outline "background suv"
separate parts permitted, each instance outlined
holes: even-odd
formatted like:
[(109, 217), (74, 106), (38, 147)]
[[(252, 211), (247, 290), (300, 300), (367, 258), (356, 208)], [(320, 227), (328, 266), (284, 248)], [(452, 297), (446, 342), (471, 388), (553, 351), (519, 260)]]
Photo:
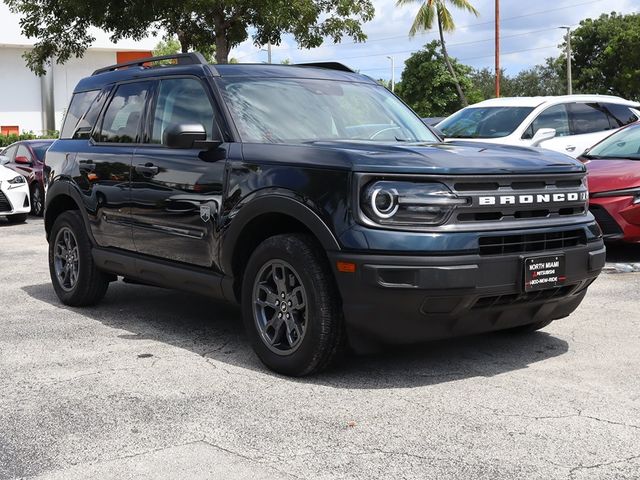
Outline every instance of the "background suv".
[(210, 65), (198, 54), (182, 54), (171, 57), (178, 65), (152, 65), (166, 56), (102, 68), (76, 86), (59, 139), (47, 150), (45, 230), (49, 244), (49, 267), (54, 290), (65, 304), (79, 306), (97, 303), (118, 276), (139, 283), (182, 289), (241, 304), (247, 334), (259, 358), (270, 368), (289, 375), (304, 375), (324, 369), (338, 359), (348, 343), (356, 350), (370, 350), (380, 343), (403, 343), (497, 330), (533, 331), (570, 314), (580, 303), (604, 264), (605, 252), (600, 231), (588, 211), (584, 164), (556, 152), (500, 146), (445, 144), (401, 101), (381, 85), (338, 64), (303, 65)]
[(495, 143), (518, 146), (537, 146), (553, 150), (576, 157), (617, 129), (634, 122), (640, 118), (637, 102), (628, 101), (618, 97), (598, 95), (571, 95), (550, 97), (506, 97), (487, 100), (462, 109), (438, 124), (436, 128), (441, 132), (447, 140), (452, 139)]
[(26, 140), (14, 143), (5, 148), (0, 154), (8, 159), (5, 166), (24, 176), (27, 180), (30, 194), (31, 212), (33, 215), (40, 216), (44, 213), (44, 192), (43, 173), (44, 157), (47, 150), (55, 140)]

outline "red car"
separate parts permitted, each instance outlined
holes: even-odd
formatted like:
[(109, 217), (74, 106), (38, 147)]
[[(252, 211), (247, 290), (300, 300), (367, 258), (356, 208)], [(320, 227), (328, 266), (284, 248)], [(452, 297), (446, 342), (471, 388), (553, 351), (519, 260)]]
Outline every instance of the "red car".
[(44, 209), (44, 184), (43, 177), (44, 155), (54, 140), (26, 140), (13, 143), (0, 152), (0, 155), (8, 158), (8, 162), (5, 166), (21, 174), (26, 177), (29, 184), (31, 205), (31, 214), (38, 216), (42, 216)]
[(603, 231), (605, 240), (640, 243), (640, 123), (634, 123), (618, 131), (585, 152), (579, 159), (587, 164), (590, 196), (589, 208)]

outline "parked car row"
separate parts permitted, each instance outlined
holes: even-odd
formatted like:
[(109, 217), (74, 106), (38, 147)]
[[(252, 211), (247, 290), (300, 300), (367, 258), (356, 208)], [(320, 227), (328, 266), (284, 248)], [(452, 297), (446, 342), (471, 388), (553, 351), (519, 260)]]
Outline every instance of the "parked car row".
[(567, 95), (569, 96), (500, 98), (483, 101), (460, 110), (434, 126), (448, 142), (478, 142), (527, 147), (540, 147), (560, 152), (577, 158), (586, 163), (589, 174), (590, 204), (589, 209), (599, 223), (608, 241), (640, 242), (640, 122), (640, 104), (619, 97), (599, 95)]

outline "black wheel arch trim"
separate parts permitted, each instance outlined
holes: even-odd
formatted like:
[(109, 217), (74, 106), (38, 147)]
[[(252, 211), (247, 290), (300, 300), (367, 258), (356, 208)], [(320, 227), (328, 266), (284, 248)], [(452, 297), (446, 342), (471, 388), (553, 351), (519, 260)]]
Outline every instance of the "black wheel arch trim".
[(259, 216), (267, 214), (282, 214), (293, 218), (300, 222), (310, 230), (326, 251), (340, 251), (341, 247), (332, 231), (317, 213), (309, 206), (297, 198), (280, 191), (276, 193), (270, 192), (255, 195), (251, 200), (240, 207), (230, 223), (221, 247), (220, 258), (222, 269), (227, 275), (232, 275), (232, 262), (238, 240), (249, 223)]
[(49, 207), (59, 196), (63, 195), (69, 197), (75, 202), (77, 209), (80, 213), (84, 223), (86, 232), (92, 245), (97, 245), (93, 237), (86, 209), (81, 194), (78, 190), (70, 181), (64, 180), (57, 180), (49, 185), (45, 193), (44, 210), (44, 216), (46, 235), (47, 240), (49, 240), (50, 231), (55, 220), (49, 219), (48, 215)]

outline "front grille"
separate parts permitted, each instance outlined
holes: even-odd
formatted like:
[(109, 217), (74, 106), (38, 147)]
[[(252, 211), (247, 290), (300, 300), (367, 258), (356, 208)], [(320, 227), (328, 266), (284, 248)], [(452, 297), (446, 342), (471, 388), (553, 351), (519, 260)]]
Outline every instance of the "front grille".
[(1, 191), (0, 192), (0, 212), (11, 212), (12, 210), (12, 206), (5, 194)]
[(583, 245), (587, 243), (584, 229), (570, 230), (553, 232), (512, 235), (484, 236), (479, 238), (479, 249), (480, 255), (497, 255), (538, 252), (561, 249)]
[(490, 223), (531, 222), (536, 220), (586, 215), (587, 192), (583, 173), (558, 175), (529, 175), (499, 176), (483, 181), (476, 178), (456, 179), (447, 183), (457, 195), (469, 199), (466, 205), (458, 206), (451, 220), (455, 223), (469, 225), (476, 223)]
[(564, 286), (548, 289), (532, 292), (482, 297), (477, 300), (471, 309), (492, 308), (490, 307), (515, 305), (544, 300), (559, 299), (567, 296), (580, 284), (572, 284)]
[(599, 205), (591, 204), (589, 207), (590, 212), (593, 214), (598, 224), (603, 232), (603, 237), (618, 237), (623, 235), (623, 231), (622, 229), (608, 212), (605, 208)]

